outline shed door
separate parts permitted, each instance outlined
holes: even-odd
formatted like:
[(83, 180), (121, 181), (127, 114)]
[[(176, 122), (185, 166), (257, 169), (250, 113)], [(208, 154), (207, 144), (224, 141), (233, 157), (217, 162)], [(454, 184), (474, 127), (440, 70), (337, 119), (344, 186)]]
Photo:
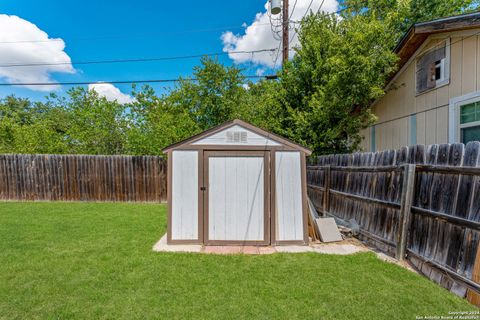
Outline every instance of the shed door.
[(269, 244), (269, 233), (268, 211), (269, 207), (268, 194), (269, 181), (267, 176), (268, 170), (268, 164), (266, 152), (244, 152), (240, 153), (208, 152), (206, 158), (206, 207), (206, 243), (233, 244), (251, 243), (262, 244)]

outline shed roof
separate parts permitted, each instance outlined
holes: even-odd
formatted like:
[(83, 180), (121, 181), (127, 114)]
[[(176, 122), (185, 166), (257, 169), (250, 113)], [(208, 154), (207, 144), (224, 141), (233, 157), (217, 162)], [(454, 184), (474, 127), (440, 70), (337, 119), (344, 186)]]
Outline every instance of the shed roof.
[(241, 120), (235, 119), (236, 120), (229, 121), (205, 131), (186, 139), (168, 146), (162, 150), (165, 153), (182, 147), (193, 143), (221, 131), (237, 125), (264, 137), (272, 140), (280, 144), (285, 145), (303, 152), (307, 155), (309, 155), (313, 152), (307, 148), (288, 139), (267, 131), (259, 128), (251, 124)]

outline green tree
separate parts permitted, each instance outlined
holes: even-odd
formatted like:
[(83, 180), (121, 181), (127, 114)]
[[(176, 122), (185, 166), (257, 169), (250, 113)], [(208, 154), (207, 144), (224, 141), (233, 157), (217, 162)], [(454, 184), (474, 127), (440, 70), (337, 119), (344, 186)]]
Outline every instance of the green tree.
[(173, 89), (165, 100), (167, 104), (171, 104), (173, 107), (186, 109), (191, 118), (197, 123), (199, 130), (204, 130), (232, 119), (237, 118), (244, 118), (245, 114), (249, 114), (248, 106), (244, 105), (247, 100), (248, 89), (243, 86), (246, 82), (245, 78), (242, 74), (242, 70), (234, 66), (226, 67), (221, 64), (216, 60), (206, 57), (202, 58), (200, 66), (194, 67), (193, 76), (196, 80), (182, 79), (174, 90)]
[(387, 27), (382, 21), (361, 16), (356, 16), (349, 19), (339, 19), (332, 15), (311, 15), (302, 22), (299, 34), (300, 46), (291, 62), (284, 67), (280, 81), (284, 90), (284, 107), (287, 113), (283, 119), (283, 134), (294, 140), (310, 146), (317, 154), (349, 152), (357, 149), (361, 139), (359, 131), (370, 123), (374, 118), (367, 106), (384, 92), (382, 88), (388, 75), (393, 70), (396, 58), (389, 48), (393, 45), (385, 33)]
[(135, 101), (127, 115), (129, 126), (127, 132), (127, 148), (130, 154), (142, 155), (162, 155), (162, 149), (171, 144), (184, 139), (195, 133), (199, 132), (199, 127), (188, 112), (188, 108), (182, 105), (178, 105), (168, 100), (173, 99), (167, 94), (158, 97), (152, 87), (146, 85), (139, 91), (134, 90)]
[(77, 154), (125, 154), (129, 152), (125, 149), (127, 133), (128, 123), (126, 117), (126, 110), (128, 106), (120, 104), (115, 101), (109, 101), (104, 97), (100, 97), (96, 91), (92, 91), (82, 88), (73, 88), (68, 93), (68, 99), (58, 99), (54, 102), (64, 108), (68, 114), (68, 129), (66, 127), (65, 138), (69, 143), (69, 152)]
[(278, 100), (283, 106), (284, 111), (279, 132), (294, 140), (310, 146), (316, 154), (351, 152), (357, 150), (362, 138), (360, 131), (375, 120), (369, 107), (373, 101), (384, 94), (384, 86), (388, 78), (396, 68), (397, 57), (393, 54), (393, 49), (401, 37), (413, 23), (474, 10), (478, 8), (478, 1), (474, 0), (347, 0), (342, 2), (343, 11), (340, 19), (334, 15), (312, 14), (304, 18), (300, 26), (299, 35), (300, 44), (292, 61), (285, 66), (280, 74), (280, 80), (283, 90), (279, 90)]
[(282, 134), (284, 131), (283, 125), (284, 123), (283, 119), (287, 114), (285, 108), (284, 110), (285, 96), (286, 92), (279, 81), (266, 80), (262, 80), (255, 83), (249, 82), (244, 86), (249, 89), (245, 93), (241, 104), (242, 111), (240, 117), (242, 119), (264, 129), (275, 133)]
[(345, 9), (342, 13), (342, 16), (347, 19), (360, 15), (366, 17), (377, 19), (387, 24), (392, 29), (390, 34), (396, 41), (415, 23), (422, 22), (444, 17), (477, 11), (480, 4), (480, 0), (346, 0), (341, 3)]
[(194, 68), (192, 77), (197, 80), (183, 79), (159, 96), (150, 86), (133, 88), (134, 102), (126, 106), (106, 99), (95, 92), (82, 88), (71, 89), (65, 97), (50, 96), (44, 104), (10, 96), (0, 101), (0, 152), (35, 153), (112, 154), (161, 155), (164, 147), (228, 120), (239, 118), (308, 146), (317, 154), (349, 152), (357, 150), (361, 139), (360, 131), (375, 120), (369, 108), (372, 102), (383, 94), (385, 82), (396, 67), (396, 57), (392, 51), (398, 41), (413, 23), (478, 9), (480, 0), (346, 0), (341, 2), (343, 9), (340, 19), (334, 15), (312, 14), (301, 21), (299, 32), (300, 45), (295, 56), (279, 71), (279, 81), (264, 80), (254, 83), (245, 79), (240, 68), (233, 66), (226, 67), (214, 59), (204, 57), (198, 66)]
[[(138, 91), (134, 90), (133, 94), (135, 99), (127, 116), (129, 123), (127, 149), (134, 154), (162, 154), (161, 150), (168, 145), (177, 142), (190, 136), (232, 119), (239, 118), (249, 121), (257, 119), (261, 116), (258, 108), (252, 103), (251, 94), (241, 70), (233, 66), (225, 67), (216, 60), (204, 57), (199, 66), (194, 67), (192, 78), (196, 80), (182, 79), (171, 89), (161, 96), (157, 96), (154, 90), (149, 86), (144, 86)], [(248, 85), (258, 88), (252, 82)]]
[(55, 107), (51, 104), (38, 102), (33, 103), (26, 99), (22, 99), (11, 96), (0, 102), (0, 152), (7, 153), (11, 152), (22, 153), (63, 153), (67, 150), (66, 141), (64, 137), (66, 126), (65, 118), (66, 114), (63, 109)]

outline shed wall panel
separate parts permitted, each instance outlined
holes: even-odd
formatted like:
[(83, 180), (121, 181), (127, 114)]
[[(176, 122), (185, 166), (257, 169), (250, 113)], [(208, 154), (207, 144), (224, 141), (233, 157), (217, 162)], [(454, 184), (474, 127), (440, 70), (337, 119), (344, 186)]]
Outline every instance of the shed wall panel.
[(304, 239), (303, 228), (302, 194), (301, 177), (301, 158), (299, 152), (276, 152), (275, 157), (275, 166), (276, 214), (276, 239), (279, 241), (301, 241)]
[(208, 207), (209, 225), (208, 234), (209, 240), (220, 241), (230, 240), (235, 241), (264, 241), (264, 180), (264, 157), (229, 157), (210, 157), (208, 166), (209, 178)]
[(173, 151), (172, 156), (172, 221), (171, 225), (172, 231), (172, 240), (193, 240), (198, 239), (198, 151)]

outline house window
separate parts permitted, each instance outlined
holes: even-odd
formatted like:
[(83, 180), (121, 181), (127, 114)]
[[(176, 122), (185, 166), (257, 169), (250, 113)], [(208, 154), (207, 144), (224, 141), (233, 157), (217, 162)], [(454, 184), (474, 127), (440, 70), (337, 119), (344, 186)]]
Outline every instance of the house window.
[(480, 91), (478, 91), (450, 99), (449, 110), (448, 141), (450, 143), (456, 143), (460, 142), (465, 144), (471, 141), (480, 141)]
[(442, 44), (435, 46), (435, 49), (429, 51), (416, 60), (416, 89), (417, 95), (427, 91), (448, 83), (449, 79), (449, 41), (444, 41)]
[(445, 58), (436, 61), (435, 64), (435, 82), (445, 80)]
[(467, 104), (460, 106), (460, 126), (459, 124), (461, 142), (466, 144), (471, 141), (480, 141), (480, 102), (475, 102)]

